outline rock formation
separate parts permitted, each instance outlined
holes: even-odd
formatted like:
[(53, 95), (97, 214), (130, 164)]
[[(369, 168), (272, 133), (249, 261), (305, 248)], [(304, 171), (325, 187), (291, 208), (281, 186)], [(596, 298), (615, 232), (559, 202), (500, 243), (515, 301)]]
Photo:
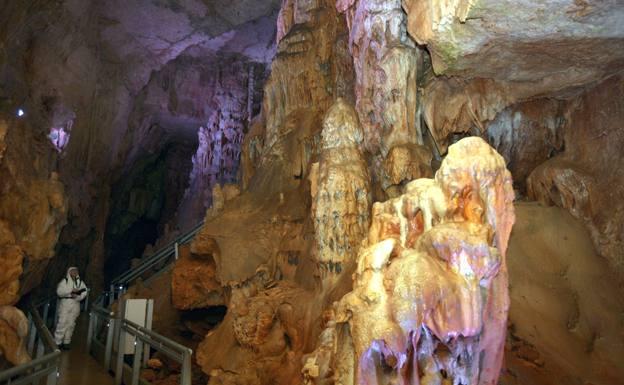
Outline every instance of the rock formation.
[(312, 208), (316, 241), (317, 260), (320, 265), (322, 278), (330, 284), (345, 270), (352, 270), (358, 248), (369, 226), (369, 209), (371, 202), (369, 177), (364, 157), (360, 149), (363, 137), (355, 110), (342, 99), (338, 99), (336, 103), (330, 108), (324, 121), (321, 136), (321, 153), (317, 172), (311, 174), (312, 194), (313, 203)]
[(373, 169), (384, 190), (393, 185), (398, 185), (416, 178), (431, 176), (426, 148), (422, 147), (422, 135), (418, 113), (419, 105), (417, 86), (417, 77), (424, 54), (407, 34), (406, 27), (406, 16), (401, 7), (401, 2), (397, 0), (383, 1), (340, 0), (335, 3), (340, 12), (344, 13), (349, 27), (349, 49), (353, 57), (356, 80), (355, 84), (356, 106), (364, 131), (364, 141), (367, 150), (374, 154), (378, 154), (378, 161), (383, 163), (383, 167)]
[(20, 364), (30, 360), (24, 347), (28, 324), (24, 314), (13, 306), (19, 301), (20, 297), (38, 284), (44, 275), (46, 266), (54, 254), (54, 248), (66, 219), (66, 199), (63, 186), (58, 179), (58, 174), (50, 170), (49, 161), (55, 158), (51, 144), (42, 138), (36, 138), (27, 124), (19, 119), (0, 117), (0, 268), (2, 272), (0, 276), (0, 349), (4, 358), (13, 364)]
[(617, 272), (613, 270), (608, 261), (597, 254), (588, 231), (582, 223), (563, 209), (556, 207), (545, 207), (535, 202), (520, 202), (515, 205), (516, 221), (507, 252), (510, 282), (510, 298), (509, 327), (506, 346), (505, 367), (500, 382), (506, 385), (532, 384), (537, 385), (572, 383), (619, 384), (624, 375), (624, 368), (619, 359), (624, 353), (624, 340), (621, 336), (624, 319), (624, 299), (620, 296), (610, 294), (621, 292), (623, 286), (618, 283)]
[[(194, 250), (193, 255), (188, 247), (181, 247), (179, 258), (172, 273), (171, 282), (172, 297), (174, 307), (181, 310), (187, 310), (212, 306), (225, 305), (220, 283), (216, 280), (216, 267), (212, 256), (212, 252), (208, 250)], [(204, 258), (198, 258), (204, 255)]]
[(304, 373), (307, 383), (378, 384), (393, 382), (408, 384), (461, 383), (470, 384), (495, 384), (501, 369), (508, 307), (507, 276), (505, 257), (509, 236), (514, 220), (511, 178), (502, 158), (479, 138), (468, 138), (450, 147), (449, 152), (434, 180), (418, 179), (408, 184), (404, 195), (374, 206), (372, 223), (368, 237), (358, 257), (353, 290), (335, 305), (332, 324), (322, 335), (320, 349), (306, 359)]
[(18, 365), (29, 362), (31, 359), (26, 350), (26, 338), (28, 334), (28, 320), (22, 311), (12, 306), (1, 305), (0, 308), (0, 358), (4, 358), (13, 365)]

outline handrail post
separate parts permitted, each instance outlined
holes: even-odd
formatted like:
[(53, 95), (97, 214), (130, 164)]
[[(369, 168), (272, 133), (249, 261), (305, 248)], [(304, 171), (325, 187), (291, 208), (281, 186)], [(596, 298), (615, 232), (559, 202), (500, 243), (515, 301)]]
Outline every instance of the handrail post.
[(191, 385), (191, 351), (187, 350), (186, 350), (183, 355), (183, 359), (181, 371), (181, 385)]
[(111, 317), (108, 321), (107, 328), (107, 332), (105, 350), (105, 366), (107, 371), (110, 370), (111, 355), (112, 355), (113, 340), (115, 325), (117, 322), (117, 320)]
[(90, 289), (87, 289), (87, 294), (85, 298), (84, 307), (84, 311), (88, 311), (89, 310), (89, 306)]
[(29, 332), (30, 330), (27, 349), (28, 353), (32, 356), (34, 352), (35, 339), (36, 339), (37, 332), (37, 328), (36, 328), (31, 314), (29, 314)]
[(121, 385), (122, 381), (123, 371), (123, 361), (125, 350), (125, 333), (124, 329), (125, 309), (125, 301), (122, 299), (119, 303), (117, 315), (115, 325), (115, 338), (117, 342), (117, 358), (115, 370), (115, 385)]
[(55, 361), (56, 370), (51, 373), (47, 375), (46, 385), (56, 385), (58, 380), (59, 374), (60, 358)]
[(43, 356), (45, 351), (44, 346), (43, 340), (43, 336), (41, 335), (40, 334), (37, 346), (37, 350), (36, 353), (35, 358), (38, 358)]
[(48, 317), (48, 315), (50, 306), (50, 302), (46, 302), (44, 306), (43, 313), (43, 321), (45, 326), (47, 327), (48, 321), (47, 323)]
[(139, 383), (140, 372), (142, 359), (143, 347), (143, 342), (139, 338), (135, 336), (135, 344), (133, 361), (132, 370), (132, 376), (131, 385), (138, 385)]
[[(153, 314), (154, 300), (150, 298), (147, 302), (146, 311), (145, 328), (151, 331), (153, 320)], [(143, 365), (146, 366), (150, 357), (150, 345), (145, 343), (143, 351), (144, 353), (143, 361)]]
[(114, 284), (111, 284), (110, 287), (110, 291), (109, 300), (107, 306), (108, 307), (110, 307), (113, 303), (115, 300), (115, 288)]
[(96, 324), (96, 316), (94, 312), (90, 312), (89, 315), (89, 320), (87, 338), (87, 354), (90, 354), (94, 332)]
[[(117, 348), (117, 353), (115, 369), (115, 385), (122, 385), (123, 370), (124, 352), (124, 347), (121, 346), (125, 339), (121, 337), (126, 333), (123, 331), (123, 327), (121, 327), (120, 330)], [(123, 319), (119, 319), (119, 324), (123, 324)]]

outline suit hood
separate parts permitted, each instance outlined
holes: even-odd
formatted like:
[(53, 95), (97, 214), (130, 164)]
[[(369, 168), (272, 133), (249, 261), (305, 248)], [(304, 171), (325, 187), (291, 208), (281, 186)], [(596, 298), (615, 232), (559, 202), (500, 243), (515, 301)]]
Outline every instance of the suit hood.
[(78, 271), (78, 268), (73, 266), (68, 268), (66, 273), (66, 277), (69, 281), (71, 279), (71, 275), (70, 274), (71, 270), (75, 270), (74, 269)]

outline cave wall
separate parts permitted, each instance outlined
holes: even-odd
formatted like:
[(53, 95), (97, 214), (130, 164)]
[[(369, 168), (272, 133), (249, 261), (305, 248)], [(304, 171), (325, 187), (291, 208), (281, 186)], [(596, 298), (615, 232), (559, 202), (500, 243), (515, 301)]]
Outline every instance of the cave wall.
[(61, 229), (66, 222), (67, 208), (67, 199), (63, 185), (53, 167), (57, 157), (55, 151), (44, 135), (35, 135), (34, 130), (27, 120), (16, 118), (13, 111), (2, 108), (0, 112), (0, 267), (2, 272), (0, 279), (0, 366), (4, 366), (5, 360), (15, 365), (26, 362), (30, 359), (25, 348), (25, 339), (28, 328), (28, 321), (22, 312), (15, 307), (21, 296), (36, 287), (45, 274), (46, 266), (55, 253), (55, 248)]
[(563, 208), (554, 206), (546, 207), (537, 202), (520, 202), (516, 204), (517, 219), (510, 241), (508, 252), (510, 279), (510, 301), (509, 325), (506, 346), (505, 366), (500, 382), (505, 385), (528, 384), (542, 385), (559, 384), (616, 384), (621, 382), (624, 368), (619, 358), (624, 354), (624, 343), (620, 336), (624, 319), (624, 301), (621, 296), (612, 294), (621, 292), (623, 287), (620, 279), (608, 260), (598, 254), (587, 227)]
[(587, 226), (598, 253), (605, 258), (622, 279), (624, 275), (624, 256), (622, 245), (624, 241), (624, 208), (622, 202), (616, 198), (622, 195), (624, 176), (622, 169), (623, 159), (620, 155), (623, 142), (622, 124), (624, 117), (624, 106), (622, 100), (624, 93), (624, 79), (619, 75), (608, 79), (584, 93), (568, 101), (563, 114), (565, 121), (562, 130), (564, 149), (561, 153), (538, 166), (530, 175), (527, 181), (529, 196), (547, 205), (556, 205), (565, 209)]

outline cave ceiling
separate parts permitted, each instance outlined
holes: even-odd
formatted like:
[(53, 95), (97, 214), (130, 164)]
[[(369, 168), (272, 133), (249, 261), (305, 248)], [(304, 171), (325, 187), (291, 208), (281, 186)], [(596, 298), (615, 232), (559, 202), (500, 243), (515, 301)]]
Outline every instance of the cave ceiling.
[[(150, 71), (145, 71), (146, 67), (155, 70), (184, 53), (194, 56), (207, 56), (217, 53), (230, 53), (243, 55), (254, 61), (268, 63), (272, 59), (274, 52), (275, 22), (280, 4), (279, 0), (228, 1), (170, 0), (141, 0), (137, 1), (107, 0), (95, 3), (93, 11), (97, 14), (104, 51), (110, 58), (128, 64), (126, 79), (131, 90), (136, 90), (144, 84)], [(79, 2), (75, 2), (77, 7), (83, 7)]]

